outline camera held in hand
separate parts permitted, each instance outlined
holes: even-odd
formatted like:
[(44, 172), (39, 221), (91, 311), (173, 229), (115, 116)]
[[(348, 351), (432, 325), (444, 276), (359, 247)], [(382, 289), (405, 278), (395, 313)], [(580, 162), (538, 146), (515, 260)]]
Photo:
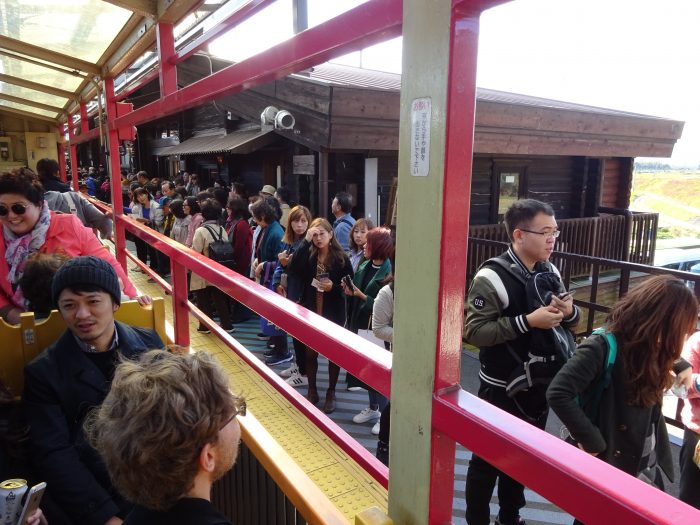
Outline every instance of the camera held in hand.
[(353, 291), (355, 288), (355, 286), (350, 275), (345, 275), (341, 280), (349, 290)]

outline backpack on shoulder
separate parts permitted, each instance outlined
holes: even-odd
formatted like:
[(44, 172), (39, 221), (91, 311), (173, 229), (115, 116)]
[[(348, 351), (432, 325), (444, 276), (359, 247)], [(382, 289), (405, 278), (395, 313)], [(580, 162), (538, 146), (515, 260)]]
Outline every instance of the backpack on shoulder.
[[(576, 346), (575, 340), (570, 330), (560, 325), (551, 329), (531, 328), (530, 344), (527, 350), (527, 360), (523, 359), (510, 344), (506, 343), (509, 352), (518, 364), (509, 377), (506, 386), (506, 394), (514, 400), (525, 416), (537, 418), (547, 410), (546, 402), (538, 402), (544, 399), (544, 395), (527, 395), (540, 391), (544, 392), (556, 374), (572, 355)], [(524, 285), (529, 313), (543, 306), (549, 305), (552, 299), (563, 287), (559, 275), (551, 271), (535, 272), (527, 275), (515, 268), (502, 258), (497, 257), (487, 260), (483, 265), (497, 265), (506, 270)]]
[(605, 337), (607, 346), (605, 365), (601, 379), (595, 385), (585, 396), (581, 395), (578, 398), (578, 404), (584, 411), (587, 417), (596, 425), (598, 421), (599, 408), (604, 392), (609, 386), (612, 380), (612, 370), (615, 363), (618, 349), (616, 339), (614, 334), (605, 330), (605, 328), (599, 328), (593, 331), (591, 335), (602, 335)]
[(233, 245), (224, 238), (220, 230), (217, 232), (208, 225), (204, 226), (214, 239), (208, 246), (208, 257), (214, 261), (230, 269), (235, 270), (235, 263), (233, 249)]

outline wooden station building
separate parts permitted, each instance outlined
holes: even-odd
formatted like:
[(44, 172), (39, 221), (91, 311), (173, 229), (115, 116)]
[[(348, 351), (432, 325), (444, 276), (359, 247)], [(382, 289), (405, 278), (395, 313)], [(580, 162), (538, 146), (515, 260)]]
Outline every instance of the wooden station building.
[[(140, 161), (137, 167), (158, 176), (170, 176), (181, 170), (198, 173), (207, 186), (219, 178), (225, 181), (242, 181), (253, 194), (265, 184), (289, 186), (294, 201), (307, 205), (315, 215), (329, 214), (330, 200), (337, 191), (348, 191), (355, 196), (354, 216), (370, 216), (380, 223), (391, 221), (393, 187), (397, 174), (401, 75), (333, 64), (324, 64), (140, 127), (132, 156)], [(500, 223), (506, 206), (518, 197), (533, 197), (552, 204), (559, 220), (590, 219), (576, 224), (576, 236), (565, 243), (572, 252), (650, 263), (657, 224), (645, 214), (630, 218), (628, 214), (634, 157), (669, 157), (682, 132), (684, 122), (638, 114), (480, 88), (477, 92), (472, 189), (470, 199), (471, 235), (505, 241)], [(618, 215), (614, 229), (623, 237), (633, 234), (629, 221), (642, 221), (640, 237), (646, 244), (630, 252), (619, 246), (592, 248), (596, 237), (613, 235), (612, 230), (599, 231), (600, 214)], [(206, 56), (194, 56), (178, 66), (178, 85), (185, 86), (231, 63)], [(269, 106), (290, 112), (295, 121), (292, 129), (261, 128), (261, 113)], [(156, 79), (124, 98), (138, 107), (158, 97), (158, 85)]]

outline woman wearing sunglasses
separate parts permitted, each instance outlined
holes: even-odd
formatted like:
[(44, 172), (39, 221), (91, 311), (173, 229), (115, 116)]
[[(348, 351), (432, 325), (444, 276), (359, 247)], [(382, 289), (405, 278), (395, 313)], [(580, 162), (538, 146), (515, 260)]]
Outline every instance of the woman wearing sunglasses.
[(141, 304), (150, 304), (150, 298), (146, 296), (138, 297), (138, 292), (114, 257), (100, 242), (91, 230), (85, 227), (74, 214), (57, 214), (50, 211), (43, 197), (44, 190), (36, 175), (31, 170), (24, 168), (0, 174), (0, 268), (0, 317), (12, 324), (19, 324), (19, 316), (27, 307), (19, 282), (29, 256), (35, 253), (59, 253), (73, 257), (83, 255), (95, 255), (108, 261), (115, 269), (123, 285), (123, 292), (132, 299), (138, 299)]

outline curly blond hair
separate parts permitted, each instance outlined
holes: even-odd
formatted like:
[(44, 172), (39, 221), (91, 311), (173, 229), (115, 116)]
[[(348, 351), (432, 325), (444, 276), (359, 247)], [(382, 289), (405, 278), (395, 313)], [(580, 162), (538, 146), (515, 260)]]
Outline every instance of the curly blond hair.
[(217, 442), (220, 429), (237, 413), (244, 401), (231, 394), (226, 376), (213, 357), (204, 352), (189, 354), (177, 354), (156, 350), (144, 353), (138, 361), (125, 361), (118, 365), (110, 390), (102, 405), (91, 413), (85, 424), (85, 429), (91, 443), (103, 458), (115, 487), (128, 500), (154, 510), (167, 510), (192, 489), (198, 469), (198, 458), (203, 446)]

